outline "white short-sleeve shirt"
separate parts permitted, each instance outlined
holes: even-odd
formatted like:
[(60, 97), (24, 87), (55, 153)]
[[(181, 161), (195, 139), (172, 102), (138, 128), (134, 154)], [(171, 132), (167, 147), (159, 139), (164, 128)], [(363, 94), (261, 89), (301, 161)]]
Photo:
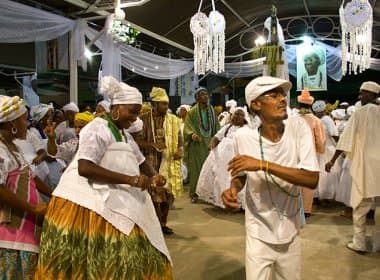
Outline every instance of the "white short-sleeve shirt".
[[(108, 146), (116, 142), (116, 140), (111, 131), (108, 125), (107, 121), (101, 118), (96, 118), (88, 124), (81, 130), (79, 140), (78, 156), (78, 160), (83, 159), (88, 160), (96, 164), (99, 164)], [(127, 132), (125, 132), (126, 142), (128, 142), (132, 147), (136, 157), (139, 164), (143, 163), (145, 159), (138, 146), (131, 135)]]
[[(247, 172), (246, 212), (246, 224), (247, 238), (255, 238), (271, 244), (283, 244), (291, 242), (297, 233), (300, 227), (300, 197), (293, 197), (288, 195), (272, 182), (268, 174), (266, 179), (264, 170), (255, 172)], [(282, 138), (279, 142), (274, 143), (262, 137), (262, 145), (265, 160), (284, 166), (319, 172), (319, 167), (311, 130), (305, 120), (295, 115), (287, 120)], [(251, 156), (257, 159), (261, 159), (261, 155), (258, 129), (252, 129), (248, 127), (243, 127), (237, 131), (233, 139), (234, 150), (234, 154), (247, 155)], [(300, 187), (272, 175), (281, 188), (294, 195), (299, 194)]]

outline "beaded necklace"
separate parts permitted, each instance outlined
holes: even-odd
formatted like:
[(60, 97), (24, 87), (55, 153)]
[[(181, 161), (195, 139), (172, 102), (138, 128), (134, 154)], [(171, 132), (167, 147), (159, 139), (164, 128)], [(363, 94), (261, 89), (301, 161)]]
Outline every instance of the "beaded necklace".
[(209, 131), (210, 127), (210, 121), (209, 110), (207, 106), (206, 111), (206, 123), (207, 121), (206, 125), (204, 124), (201, 111), (202, 111), (200, 107), (199, 109), (199, 114), (201, 122), (200, 121), (201, 125), (201, 126), (204, 131)]
[[(301, 192), (299, 191), (296, 195), (291, 193), (287, 191), (279, 185), (279, 184), (274, 178), (271, 173), (264, 171), (268, 191), (269, 195), (272, 205), (276, 211), (279, 215), (281, 220), (284, 216), (290, 218), (291, 218), (295, 216), (299, 213), (301, 207), (300, 204), (296, 211), (296, 212), (291, 215), (286, 215), (283, 210), (283, 213), (280, 212), (279, 208), (275, 203), (272, 197), (272, 192), (271, 194), (270, 187), (268, 177), (269, 176), (270, 177), (273, 184), (284, 193), (288, 196), (293, 198), (297, 198), (300, 199), (300, 196)], [(258, 128), (259, 134), (259, 140), (260, 148), (261, 160), (265, 162), (265, 160), (262, 141), (262, 131), (261, 127)]]

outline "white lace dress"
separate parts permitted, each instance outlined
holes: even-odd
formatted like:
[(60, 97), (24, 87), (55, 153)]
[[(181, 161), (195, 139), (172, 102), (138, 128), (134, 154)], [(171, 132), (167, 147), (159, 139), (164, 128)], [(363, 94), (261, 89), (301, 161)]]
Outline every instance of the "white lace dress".
[[(230, 187), (230, 181), (231, 179), (230, 174), (227, 170), (228, 162), (233, 158), (233, 149), (232, 140), (236, 132), (241, 127), (235, 126), (231, 126), (228, 124), (220, 129), (215, 136), (220, 142), (216, 148), (211, 151), (202, 168), (198, 182), (196, 193), (198, 194), (199, 198), (218, 207), (225, 208), (221, 198), (222, 192)], [(238, 201), (241, 207), (245, 208), (245, 188), (238, 194)]]

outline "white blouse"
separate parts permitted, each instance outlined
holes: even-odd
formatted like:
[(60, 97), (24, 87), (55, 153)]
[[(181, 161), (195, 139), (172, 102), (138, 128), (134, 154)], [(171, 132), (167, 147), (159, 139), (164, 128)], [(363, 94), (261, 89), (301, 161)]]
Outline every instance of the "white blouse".
[[(79, 141), (78, 156), (78, 160), (83, 159), (88, 160), (96, 164), (99, 164), (108, 146), (116, 142), (116, 140), (110, 129), (106, 120), (97, 117), (83, 128), (80, 133)], [(126, 139), (122, 136), (124, 140), (129, 143), (132, 147), (136, 157), (139, 164), (143, 163), (145, 159), (138, 146), (131, 135), (127, 132), (125, 132)]]

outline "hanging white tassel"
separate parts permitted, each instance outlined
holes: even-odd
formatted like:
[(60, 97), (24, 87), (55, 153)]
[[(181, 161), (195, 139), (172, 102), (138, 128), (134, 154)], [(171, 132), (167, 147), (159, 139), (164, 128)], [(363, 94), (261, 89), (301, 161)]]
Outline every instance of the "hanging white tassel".
[(210, 32), (210, 36), (211, 40), (209, 43), (209, 59), (209, 69), (215, 73), (220, 73), (224, 71), (225, 47), (225, 31), (226, 23), (223, 15), (215, 10), (210, 12), (209, 16)]
[(372, 35), (373, 13), (372, 7), (367, 0), (353, 0), (344, 7), (342, 5), (339, 10), (342, 33), (342, 71), (343, 75), (347, 74), (355, 74), (360, 73), (369, 68), (372, 44)]
[(208, 61), (209, 29), (208, 17), (204, 13), (198, 12), (191, 18), (190, 25), (190, 29), (193, 34), (194, 40), (194, 69), (195, 73), (200, 74), (204, 74), (208, 69), (207, 61)]

